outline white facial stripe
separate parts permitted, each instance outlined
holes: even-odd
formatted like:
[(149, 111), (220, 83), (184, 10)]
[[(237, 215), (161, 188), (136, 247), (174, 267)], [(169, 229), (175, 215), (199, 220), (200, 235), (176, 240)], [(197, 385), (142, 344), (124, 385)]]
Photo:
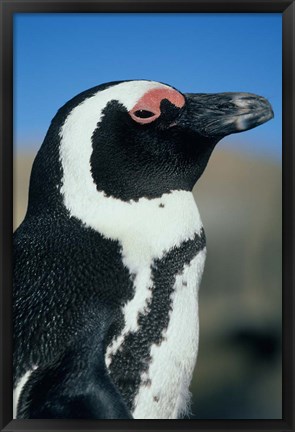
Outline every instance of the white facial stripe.
[(61, 191), (64, 197), (64, 202), (70, 213), (86, 223), (86, 215), (92, 207), (92, 202), (98, 199), (96, 187), (91, 174), (90, 160), (92, 152), (92, 135), (101, 119), (103, 110), (109, 101), (116, 100), (125, 106), (128, 112), (136, 103), (148, 90), (162, 87), (171, 88), (160, 83), (145, 81), (133, 81), (119, 84), (98, 92), (91, 97), (85, 100), (71, 111), (61, 129), (60, 134), (61, 141), (60, 150), (60, 158), (63, 170), (63, 178)]

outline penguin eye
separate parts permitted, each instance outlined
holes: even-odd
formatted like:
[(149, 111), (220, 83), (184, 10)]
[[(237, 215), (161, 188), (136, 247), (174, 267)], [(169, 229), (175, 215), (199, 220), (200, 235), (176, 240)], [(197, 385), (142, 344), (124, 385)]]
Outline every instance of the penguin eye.
[(147, 109), (140, 109), (140, 107), (135, 107), (133, 110), (129, 111), (129, 114), (134, 121), (140, 124), (146, 124), (151, 123), (158, 118), (161, 114), (160, 110), (157, 112), (151, 111)]
[(152, 111), (142, 110), (138, 110), (133, 113), (134, 115), (135, 116), (139, 118), (149, 118), (155, 116), (155, 113), (151, 112)]

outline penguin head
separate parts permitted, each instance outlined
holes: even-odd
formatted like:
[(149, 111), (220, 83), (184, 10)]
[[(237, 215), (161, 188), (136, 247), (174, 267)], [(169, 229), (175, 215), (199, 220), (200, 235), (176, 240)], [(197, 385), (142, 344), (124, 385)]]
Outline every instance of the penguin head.
[(53, 184), (63, 196), (78, 199), (83, 195), (95, 198), (95, 192), (124, 201), (130, 201), (142, 198), (152, 199), (174, 190), (191, 190), (204, 171), (210, 156), (216, 144), (227, 135), (253, 128), (265, 122), (273, 117), (273, 111), (268, 101), (261, 96), (245, 93), (185, 94), (166, 84), (151, 81), (137, 80), (111, 83), (93, 88), (82, 93), (71, 100), (60, 109), (53, 120), (41, 149), (42, 170), (39, 162), (39, 175), (47, 171), (47, 186), (52, 179), (49, 153), (58, 150), (59, 172), (55, 174)]

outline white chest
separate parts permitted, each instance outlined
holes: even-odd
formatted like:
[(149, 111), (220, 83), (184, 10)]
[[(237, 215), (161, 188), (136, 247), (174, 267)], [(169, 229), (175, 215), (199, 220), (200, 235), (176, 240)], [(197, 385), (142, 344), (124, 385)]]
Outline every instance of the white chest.
[(192, 193), (184, 191), (174, 191), (159, 198), (151, 200), (143, 198), (136, 202), (127, 203), (119, 200), (100, 196), (98, 202), (97, 217), (91, 221), (89, 214), (87, 224), (107, 237), (118, 240), (121, 244), (123, 261), (130, 273), (134, 275), (135, 294), (132, 300), (124, 306), (125, 327), (119, 337), (113, 341), (107, 351), (106, 360), (108, 366), (109, 356), (117, 351), (126, 333), (138, 330), (137, 318), (139, 313), (144, 311), (152, 295), (152, 265), (155, 260), (160, 259), (172, 248), (180, 246), (183, 242), (194, 238), (195, 234), (201, 234), (202, 224), (198, 210), (195, 202)]
[[(139, 314), (148, 315), (152, 296), (154, 282), (152, 272), (152, 264), (163, 257), (168, 252), (201, 233), (202, 226), (198, 211), (193, 198), (189, 192), (176, 191), (171, 194), (167, 194), (158, 199), (129, 204), (129, 217), (116, 227), (122, 231), (117, 236), (122, 246), (122, 254), (124, 264), (134, 276), (135, 295), (122, 309), (125, 325), (121, 332), (107, 348), (106, 357), (106, 365), (110, 366), (113, 356), (121, 350), (130, 332), (140, 332)], [(163, 332), (163, 343), (150, 346), (151, 363), (148, 372), (142, 373), (140, 387), (135, 399), (133, 414), (134, 418), (176, 418), (184, 412), (189, 402), (189, 393), (188, 389), (196, 360), (198, 344), (198, 289), (204, 267), (205, 249), (197, 254), (190, 262), (183, 267), (181, 274), (177, 275), (173, 282), (173, 291), (171, 295), (171, 310), (169, 314), (169, 325)], [(129, 228), (124, 226), (128, 219)]]

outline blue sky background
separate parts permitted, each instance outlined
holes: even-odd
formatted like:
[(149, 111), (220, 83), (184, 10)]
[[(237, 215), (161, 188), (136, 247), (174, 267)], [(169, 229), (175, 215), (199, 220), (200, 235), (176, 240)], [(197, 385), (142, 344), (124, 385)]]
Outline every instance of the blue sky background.
[(282, 143), (281, 133), (282, 111), (281, 91), (282, 83), (282, 72), (281, 67), (282, 23), (281, 14), (15, 14), (14, 19), (14, 142), (15, 150), (37, 149), (41, 144), (52, 118), (60, 106), (76, 94), (86, 89), (104, 82), (128, 79), (150, 79), (167, 83), (184, 92), (202, 92), (246, 91), (259, 94), (268, 98), (274, 107), (275, 119), (255, 129), (226, 138), (220, 146), (238, 149), (257, 155), (280, 160)]

